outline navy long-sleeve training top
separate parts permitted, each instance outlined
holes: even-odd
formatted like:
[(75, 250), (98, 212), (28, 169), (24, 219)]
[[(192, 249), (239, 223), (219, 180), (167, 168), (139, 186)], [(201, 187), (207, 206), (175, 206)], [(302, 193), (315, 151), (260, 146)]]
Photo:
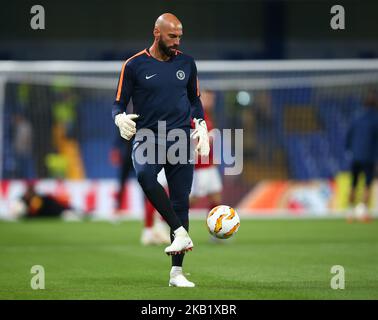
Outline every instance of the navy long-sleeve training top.
[(147, 128), (157, 132), (157, 121), (166, 121), (166, 126), (167, 130), (178, 128), (186, 129), (190, 129), (191, 118), (204, 118), (203, 109), (200, 99), (200, 94), (198, 82), (196, 65), (193, 58), (179, 51), (168, 61), (160, 61), (151, 56), (147, 48), (131, 57), (123, 64), (118, 83), (115, 102), (114, 101), (112, 112), (113, 120), (118, 113), (126, 112), (126, 108), (131, 98), (133, 103), (133, 113), (140, 115), (136, 122), (137, 130)]

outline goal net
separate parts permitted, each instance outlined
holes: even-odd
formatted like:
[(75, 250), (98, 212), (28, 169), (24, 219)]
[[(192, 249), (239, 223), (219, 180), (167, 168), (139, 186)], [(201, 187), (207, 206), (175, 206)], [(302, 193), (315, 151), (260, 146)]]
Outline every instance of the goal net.
[[(242, 213), (272, 215), (281, 213), (297, 215), (311, 213), (322, 215), (345, 210), (350, 178), (347, 173), (350, 163), (345, 147), (345, 138), (348, 126), (363, 109), (364, 103), (378, 86), (378, 60), (294, 60), (290, 61), (198, 61), (197, 65), (201, 92), (214, 92), (210, 113), (215, 127), (221, 129), (232, 129), (233, 138), (228, 145), (216, 143), (214, 152), (219, 161), (218, 169), (222, 176), (223, 188), (223, 202), (239, 208)], [(6, 208), (5, 202), (18, 194), (27, 180), (39, 180), (41, 189), (68, 193), (72, 203), (84, 210), (96, 212), (108, 212), (113, 208), (119, 170), (112, 157), (119, 136), (110, 114), (122, 62), (73, 62), (67, 61), (13, 62), (0, 62), (0, 169), (3, 198), (1, 208)], [(139, 217), (143, 209), (143, 197), (137, 183), (131, 178), (125, 192), (125, 209)], [(235, 134), (235, 129), (242, 129), (243, 170), (238, 175), (224, 175), (225, 169), (230, 166), (230, 159), (225, 158), (224, 147), (232, 150), (226, 154), (231, 158), (240, 139)]]

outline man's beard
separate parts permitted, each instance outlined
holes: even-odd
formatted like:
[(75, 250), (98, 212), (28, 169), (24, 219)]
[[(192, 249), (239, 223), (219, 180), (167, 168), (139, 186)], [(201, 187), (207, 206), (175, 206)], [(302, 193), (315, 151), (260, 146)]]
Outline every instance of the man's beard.
[(171, 57), (175, 55), (176, 54), (175, 50), (170, 50), (173, 49), (178, 49), (178, 46), (173, 46), (169, 47), (164, 43), (162, 39), (161, 38), (158, 42), (158, 46), (160, 51), (164, 53), (166, 56)]

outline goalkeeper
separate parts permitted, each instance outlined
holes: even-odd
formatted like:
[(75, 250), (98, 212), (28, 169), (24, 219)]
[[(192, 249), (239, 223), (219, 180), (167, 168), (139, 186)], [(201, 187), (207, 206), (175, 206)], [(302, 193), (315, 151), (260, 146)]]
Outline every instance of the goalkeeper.
[[(157, 18), (153, 32), (154, 41), (151, 47), (143, 50), (130, 58), (123, 64), (119, 79), (115, 102), (113, 106), (112, 115), (122, 137), (129, 141), (135, 134), (132, 153), (133, 163), (138, 181), (147, 197), (171, 228), (171, 245), (164, 250), (168, 255), (172, 255), (172, 266), (169, 285), (181, 287), (194, 287), (194, 283), (187, 280), (183, 274), (182, 267), (185, 252), (192, 249), (193, 243), (188, 233), (189, 225), (188, 213), (189, 209), (189, 196), (192, 184), (194, 165), (192, 152), (190, 146), (190, 127), (192, 118), (195, 126), (192, 138), (198, 140), (196, 150), (200, 156), (207, 156), (209, 152), (209, 139), (201, 102), (197, 76), (197, 71), (194, 59), (178, 50), (183, 32), (181, 22), (172, 14), (166, 13)], [(186, 163), (174, 163), (164, 162), (169, 148), (174, 142), (167, 141), (167, 135), (172, 129), (181, 129), (185, 134)], [(156, 154), (160, 155), (162, 150), (165, 157), (156, 161), (144, 163), (135, 156), (144, 138), (141, 129), (150, 129), (154, 134), (152, 147)], [(169, 190), (169, 197), (162, 186), (157, 182), (157, 175), (163, 166), (165, 171)], [(126, 107), (131, 98), (133, 102), (134, 109), (132, 114), (125, 114)], [(158, 127), (163, 121), (166, 127), (166, 136), (159, 135)]]

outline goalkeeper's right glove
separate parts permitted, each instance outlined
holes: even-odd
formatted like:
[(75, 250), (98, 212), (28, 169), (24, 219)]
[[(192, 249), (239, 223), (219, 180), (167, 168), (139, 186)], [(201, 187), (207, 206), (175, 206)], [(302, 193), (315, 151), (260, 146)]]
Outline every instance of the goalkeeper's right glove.
[(136, 124), (133, 120), (138, 118), (139, 116), (140, 115), (132, 114), (126, 114), (125, 112), (115, 116), (115, 123), (119, 129), (120, 130), (120, 134), (124, 139), (129, 140), (133, 137), (136, 132)]

